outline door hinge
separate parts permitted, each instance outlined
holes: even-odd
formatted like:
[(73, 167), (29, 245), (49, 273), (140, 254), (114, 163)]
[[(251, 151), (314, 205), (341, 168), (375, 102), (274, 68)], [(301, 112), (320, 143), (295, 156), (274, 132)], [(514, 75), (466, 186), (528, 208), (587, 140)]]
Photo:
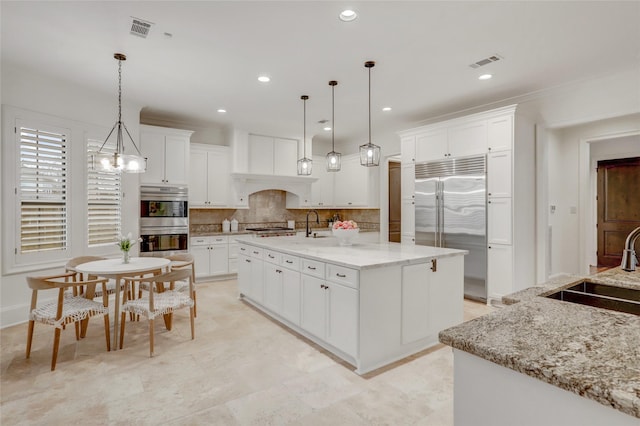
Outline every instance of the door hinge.
[(437, 270), (437, 258), (436, 260), (435, 258), (431, 260), (432, 265), (430, 269), (434, 272), (438, 271)]

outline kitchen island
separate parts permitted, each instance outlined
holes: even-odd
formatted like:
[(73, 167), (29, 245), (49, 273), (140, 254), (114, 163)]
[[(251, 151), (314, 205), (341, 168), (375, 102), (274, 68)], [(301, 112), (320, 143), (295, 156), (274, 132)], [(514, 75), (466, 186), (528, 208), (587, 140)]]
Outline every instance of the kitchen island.
[(640, 424), (640, 316), (552, 299), (544, 297), (587, 279), (591, 282), (619, 287), (640, 289), (640, 272), (627, 272), (616, 268), (588, 277), (573, 276), (559, 277), (547, 283), (506, 296), (503, 301), (511, 306), (440, 332), (440, 342), (454, 347), (454, 421), (457, 426), (464, 425), (635, 425)]
[(240, 242), (238, 260), (238, 288), (240, 298), (356, 367), (356, 373), (363, 374), (389, 364), (437, 344), (439, 330), (463, 322), (463, 257), (467, 251), (432, 247), (403, 245), (395, 243), (371, 244), (357, 243), (351, 246), (339, 246), (336, 238), (275, 237), (250, 240)]

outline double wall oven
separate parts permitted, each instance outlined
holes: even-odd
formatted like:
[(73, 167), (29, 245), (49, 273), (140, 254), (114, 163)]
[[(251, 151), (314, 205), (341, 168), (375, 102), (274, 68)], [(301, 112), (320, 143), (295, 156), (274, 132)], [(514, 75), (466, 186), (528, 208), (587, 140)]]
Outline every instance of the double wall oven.
[(188, 187), (146, 186), (140, 186), (140, 233), (142, 240), (140, 247), (140, 256), (154, 256), (159, 257), (188, 251), (189, 230), (188, 207)]

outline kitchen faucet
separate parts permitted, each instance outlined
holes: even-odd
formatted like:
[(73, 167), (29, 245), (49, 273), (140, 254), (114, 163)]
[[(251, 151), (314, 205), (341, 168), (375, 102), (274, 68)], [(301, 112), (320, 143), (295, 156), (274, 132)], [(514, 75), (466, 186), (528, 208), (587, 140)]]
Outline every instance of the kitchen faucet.
[(630, 272), (635, 271), (637, 266), (638, 262), (634, 248), (636, 240), (640, 237), (640, 227), (635, 229), (627, 236), (621, 264), (621, 268), (626, 271)]
[(310, 237), (308, 236), (312, 233), (311, 232), (309, 225), (309, 214), (311, 213), (315, 213), (316, 217), (316, 223), (319, 224), (319, 216), (317, 211), (315, 210), (309, 210), (306, 215), (306, 232), (305, 237)]

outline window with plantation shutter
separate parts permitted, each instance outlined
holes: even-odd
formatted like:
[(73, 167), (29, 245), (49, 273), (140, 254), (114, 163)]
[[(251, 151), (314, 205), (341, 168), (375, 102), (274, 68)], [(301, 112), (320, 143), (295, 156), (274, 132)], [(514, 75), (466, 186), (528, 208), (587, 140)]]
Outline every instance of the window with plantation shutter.
[(103, 145), (104, 141), (97, 140), (88, 138), (87, 143), (87, 185), (88, 217), (87, 221), (88, 225), (88, 246), (93, 247), (106, 244), (113, 244), (121, 234), (121, 176), (118, 172), (102, 171), (93, 167), (93, 156), (102, 146), (102, 153), (115, 153), (115, 145)]
[(18, 187), (16, 191), (19, 199), (19, 246), (16, 250), (21, 254), (61, 251), (67, 250), (68, 234), (68, 183), (67, 179), (68, 169), (68, 137), (65, 131), (41, 128), (34, 126), (18, 125), (16, 129), (19, 145)]

